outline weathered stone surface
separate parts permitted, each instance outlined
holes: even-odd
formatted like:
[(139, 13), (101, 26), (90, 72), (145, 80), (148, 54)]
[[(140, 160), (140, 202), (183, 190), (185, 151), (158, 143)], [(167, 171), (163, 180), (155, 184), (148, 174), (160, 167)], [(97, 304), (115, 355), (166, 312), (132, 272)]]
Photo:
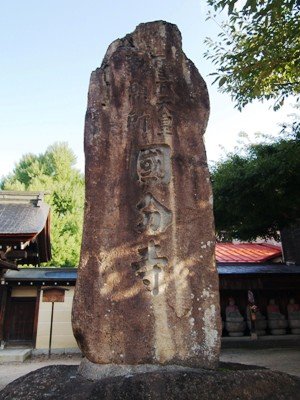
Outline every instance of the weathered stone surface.
[(77, 366), (50, 366), (36, 370), (14, 381), (0, 392), (0, 400), (40, 400), (44, 399), (51, 400), (143, 400), (147, 399), (156, 400), (246, 400), (300, 400), (300, 379), (282, 373), (259, 369), (250, 366), (223, 364), (222, 369), (218, 371), (198, 370), (153, 372), (130, 375), (123, 377), (112, 377), (93, 382), (76, 375)]
[(86, 180), (86, 201), (82, 250), (72, 318), (74, 334), (83, 353), (92, 363), (133, 365), (140, 364), (172, 364), (214, 368), (218, 360), (220, 341), (218, 282), (214, 257), (214, 228), (212, 210), (212, 196), (203, 137), (209, 115), (209, 101), (206, 86), (193, 63), (187, 59), (181, 48), (181, 36), (177, 26), (161, 21), (139, 25), (133, 33), (111, 44), (100, 68), (91, 74), (85, 130)]
[(164, 366), (156, 364), (138, 364), (134, 365), (118, 364), (97, 364), (91, 362), (85, 358), (81, 363), (78, 369), (78, 375), (92, 381), (97, 381), (106, 378), (118, 377), (144, 373), (157, 372), (161, 373), (168, 372), (180, 371), (184, 370), (185, 371), (194, 370), (193, 368), (177, 365), (164, 365)]

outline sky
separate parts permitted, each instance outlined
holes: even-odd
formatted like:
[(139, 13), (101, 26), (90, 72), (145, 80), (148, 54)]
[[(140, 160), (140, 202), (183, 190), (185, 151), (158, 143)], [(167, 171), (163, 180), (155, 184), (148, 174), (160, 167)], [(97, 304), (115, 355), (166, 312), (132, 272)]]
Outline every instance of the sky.
[(22, 155), (30, 152), (36, 154), (44, 152), (48, 146), (58, 141), (67, 142), (77, 156), (77, 165), (82, 171), (84, 167), (83, 138), (84, 117), (86, 108), (89, 79), (91, 72), (100, 65), (109, 43), (133, 31), (139, 23), (162, 19), (177, 24), (183, 36), (183, 48), (186, 54), (195, 64), (207, 83), (210, 95), (211, 113), (205, 137), (208, 159), (214, 161), (218, 160), (223, 154), (222, 146), (229, 152), (234, 148), (239, 132), (247, 132), (252, 138), (255, 132), (274, 134), (279, 131), (278, 123), (285, 121), (291, 108), (287, 107), (277, 112), (272, 111), (269, 104), (256, 103), (246, 107), (242, 112), (237, 111), (228, 96), (217, 92), (217, 87), (211, 84), (212, 78), (208, 76), (214, 69), (213, 65), (202, 56), (205, 50), (204, 37), (215, 37), (219, 30), (218, 25), (212, 20), (206, 21), (207, 11), (206, 0), (116, 0), (112, 1), (96, 0), (11, 0), (7, 1), (1, 0), (0, 5), (0, 134), (1, 142), (0, 177), (10, 173)]

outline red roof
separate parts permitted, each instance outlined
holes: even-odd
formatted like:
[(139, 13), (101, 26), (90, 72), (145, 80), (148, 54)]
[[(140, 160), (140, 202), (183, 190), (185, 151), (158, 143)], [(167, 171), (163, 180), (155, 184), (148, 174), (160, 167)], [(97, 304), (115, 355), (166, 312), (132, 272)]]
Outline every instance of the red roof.
[(262, 263), (274, 258), (281, 257), (282, 253), (281, 247), (273, 245), (268, 244), (246, 243), (239, 243), (235, 244), (231, 243), (216, 243), (216, 258), (218, 262), (223, 263), (227, 262), (238, 263)]

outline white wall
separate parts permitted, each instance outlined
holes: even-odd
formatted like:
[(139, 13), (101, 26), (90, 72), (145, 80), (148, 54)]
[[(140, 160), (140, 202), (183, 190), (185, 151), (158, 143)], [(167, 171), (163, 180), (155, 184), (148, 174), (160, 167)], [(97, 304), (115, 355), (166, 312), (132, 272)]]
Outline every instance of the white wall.
[[(78, 349), (76, 341), (73, 335), (71, 323), (71, 312), (74, 293), (74, 287), (66, 287), (67, 291), (65, 293), (65, 301), (62, 303), (58, 302), (54, 304), (53, 330), (52, 339), (52, 349)], [(42, 291), (40, 297), (40, 301), (37, 332), (36, 345), (36, 349), (48, 349), (51, 317), (51, 309), (52, 303), (42, 301)]]

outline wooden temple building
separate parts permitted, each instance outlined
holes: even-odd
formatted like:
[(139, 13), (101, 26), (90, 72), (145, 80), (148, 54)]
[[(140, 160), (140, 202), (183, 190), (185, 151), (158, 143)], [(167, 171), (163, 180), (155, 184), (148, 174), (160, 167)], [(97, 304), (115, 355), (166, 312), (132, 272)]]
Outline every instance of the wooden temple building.
[(0, 269), (15, 269), (17, 265), (29, 265), (40, 266), (40, 262), (48, 262), (51, 258), (50, 233), (50, 207), (43, 202), (44, 193), (40, 192), (24, 192), (0, 191)]
[(34, 332), (37, 323), (36, 316), (37, 303), (35, 299), (29, 297), (17, 296), (12, 295), (12, 288), (4, 284), (5, 278), (5, 271), (14, 270), (19, 274), (18, 267), (24, 265), (40, 266), (41, 262), (48, 262), (51, 258), (50, 233), (50, 207), (44, 203), (44, 192), (26, 192), (0, 191), (0, 277), (1, 281), (0, 290), (0, 341), (7, 340), (16, 341), (20, 339), (31, 340), (34, 336)]
[(235, 302), (244, 318), (246, 319), (247, 315), (248, 295), (248, 289), (254, 293), (255, 302), (263, 315), (267, 315), (267, 306), (271, 298), (274, 299), (279, 308), (281, 313), (287, 318), (287, 306), (291, 298), (295, 299), (296, 303), (300, 304), (300, 264), (290, 258), (290, 262), (284, 263), (284, 255), (280, 246), (276, 246), (267, 244), (247, 243), (236, 244), (228, 243), (219, 243), (216, 247), (216, 255), (219, 277), (221, 310), (222, 320), (225, 321), (225, 310), (230, 298), (234, 298)]

